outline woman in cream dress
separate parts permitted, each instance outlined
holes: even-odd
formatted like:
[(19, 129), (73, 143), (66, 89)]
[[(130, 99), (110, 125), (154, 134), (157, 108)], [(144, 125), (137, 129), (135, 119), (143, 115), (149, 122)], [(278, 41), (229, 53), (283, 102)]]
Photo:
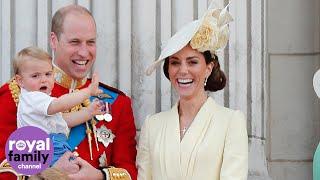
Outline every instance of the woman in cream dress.
[(217, 180), (243, 180), (247, 179), (248, 164), (248, 140), (246, 128), (246, 120), (243, 114), (239, 111), (232, 110), (219, 105), (209, 96), (206, 91), (217, 91), (223, 89), (226, 83), (225, 74), (221, 71), (216, 52), (224, 48), (227, 42), (229, 33), (227, 25), (232, 19), (226, 8), (222, 9), (209, 9), (208, 12), (200, 19), (186, 25), (169, 40), (166, 46), (162, 51), (158, 60), (147, 69), (147, 74), (151, 74), (156, 67), (164, 61), (163, 69), (166, 76), (170, 81), (172, 85), (179, 95), (179, 100), (169, 111), (161, 112), (151, 116), (147, 117), (142, 128), (139, 141), (137, 158), (138, 174), (138, 180), (204, 180), (208, 179)]

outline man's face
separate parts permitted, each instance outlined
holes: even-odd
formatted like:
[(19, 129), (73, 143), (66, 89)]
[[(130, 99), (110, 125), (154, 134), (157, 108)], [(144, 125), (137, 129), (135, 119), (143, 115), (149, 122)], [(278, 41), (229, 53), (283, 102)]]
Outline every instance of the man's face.
[(55, 52), (54, 63), (66, 73), (74, 79), (78, 80), (84, 78), (89, 72), (95, 60), (96, 56), (96, 27), (92, 17), (86, 14), (78, 14), (70, 13), (66, 15), (63, 25), (63, 31), (58, 39), (56, 34), (52, 32), (51, 35), (51, 46), (54, 52)]

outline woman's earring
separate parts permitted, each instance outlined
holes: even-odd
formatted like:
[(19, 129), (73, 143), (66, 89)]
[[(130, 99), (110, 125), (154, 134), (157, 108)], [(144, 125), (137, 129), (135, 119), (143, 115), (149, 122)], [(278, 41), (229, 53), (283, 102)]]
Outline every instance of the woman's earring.
[(209, 78), (205, 77), (204, 85), (205, 87), (207, 83), (207, 79)]

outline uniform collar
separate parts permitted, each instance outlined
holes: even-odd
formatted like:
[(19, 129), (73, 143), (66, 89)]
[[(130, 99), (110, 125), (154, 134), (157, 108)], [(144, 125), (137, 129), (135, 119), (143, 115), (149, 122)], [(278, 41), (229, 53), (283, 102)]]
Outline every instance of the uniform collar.
[(86, 83), (87, 79), (87, 77), (84, 78), (80, 80), (75, 80), (66, 74), (66, 73), (53, 63), (54, 70), (53, 68), (54, 73), (55, 83), (56, 83), (65, 88), (70, 89), (76, 89), (81, 87)]

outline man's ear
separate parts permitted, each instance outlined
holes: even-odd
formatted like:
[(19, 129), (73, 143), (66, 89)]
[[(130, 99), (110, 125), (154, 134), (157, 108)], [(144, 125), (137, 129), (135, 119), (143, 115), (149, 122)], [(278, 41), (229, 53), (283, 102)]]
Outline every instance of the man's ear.
[(20, 75), (16, 74), (15, 77), (15, 79), (17, 83), (19, 86), (19, 87), (23, 88), (22, 77)]
[(50, 35), (50, 45), (52, 50), (56, 50), (57, 45), (58, 41), (58, 39), (57, 35), (53, 32), (51, 32)]

